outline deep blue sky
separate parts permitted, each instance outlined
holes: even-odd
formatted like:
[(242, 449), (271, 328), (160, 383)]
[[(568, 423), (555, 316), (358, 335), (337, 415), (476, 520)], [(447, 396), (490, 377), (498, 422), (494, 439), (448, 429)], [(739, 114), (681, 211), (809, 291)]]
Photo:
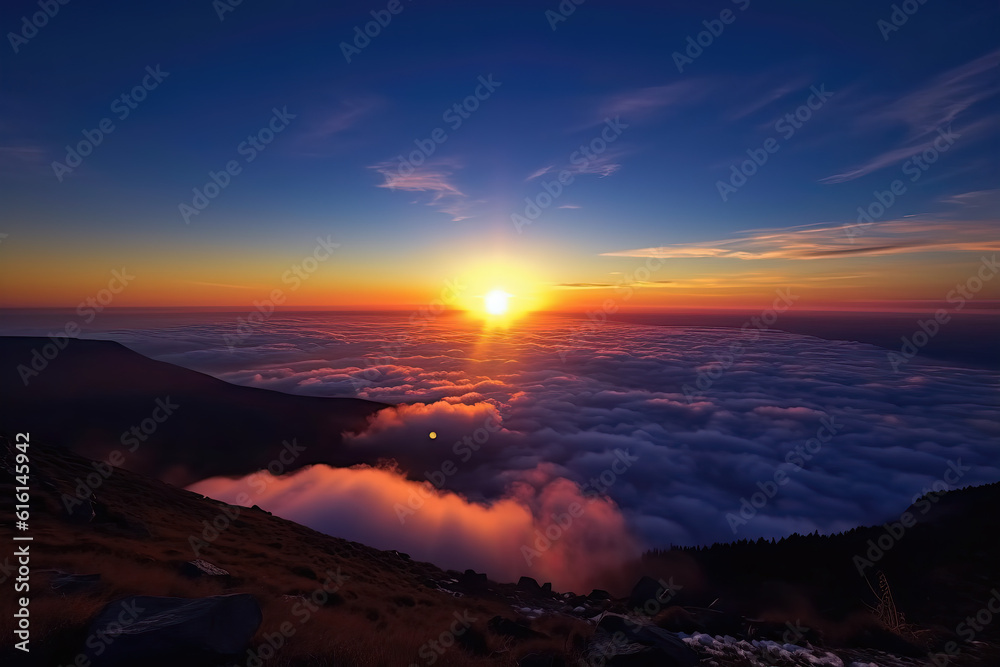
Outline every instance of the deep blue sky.
[[(982, 220), (996, 213), (998, 77), (981, 59), (997, 60), (1000, 13), (995, 2), (929, 0), (885, 41), (876, 23), (893, 13), (890, 2), (767, 2), (662, 3), (585, 2), (553, 31), (544, 13), (558, 2), (448, 3), (403, 0), (403, 10), (348, 64), (339, 46), (387, 2), (273, 2), (245, 0), (221, 21), (211, 1), (157, 3), (70, 1), (15, 54), (8, 37), (0, 51), (0, 221), (10, 272), (39, 271), (35, 283), (60, 270), (91, 278), (124, 261), (145, 266), (165, 285), (171, 270), (189, 280), (248, 285), (244, 264), (275, 256), (277, 268), (308, 251), (317, 234), (333, 233), (346, 254), (338, 270), (398, 277), (481, 256), (527, 259), (548, 283), (599, 281), (631, 260), (601, 257), (601, 253), (732, 239), (747, 230), (854, 221), (857, 208), (900, 176), (906, 149), (921, 150), (937, 125), (952, 123), (963, 135), (885, 216)], [(589, 165), (535, 223), (518, 234), (509, 219), (563, 167), (577, 147), (597, 136), (607, 115), (619, 115), (629, 127), (607, 153)], [(177, 207), (237, 154), (239, 142), (266, 125), (275, 106), (298, 116), (204, 211), (185, 226)], [(390, 189), (378, 168), (439, 127), (450, 135), (418, 176)], [(716, 187), (733, 165), (774, 135), (781, 147), (746, 185), (723, 202)], [(75, 171), (58, 181), (50, 164), (107, 116), (117, 127)], [(728, 7), (736, 19), (680, 74), (671, 55)], [(491, 75), (503, 85), (454, 132), (441, 113), (475, 91), (478, 77)], [(109, 104), (142, 80), (147, 65), (170, 74), (125, 120), (115, 119)], [(773, 123), (805, 102), (813, 85), (835, 93), (793, 137), (782, 139)], [(21, 17), (38, 12), (37, 3), (11, 0), (2, 9), (3, 32), (20, 31)], [(51, 283), (44, 298), (74, 302)], [(214, 256), (213, 269), (197, 269)]]

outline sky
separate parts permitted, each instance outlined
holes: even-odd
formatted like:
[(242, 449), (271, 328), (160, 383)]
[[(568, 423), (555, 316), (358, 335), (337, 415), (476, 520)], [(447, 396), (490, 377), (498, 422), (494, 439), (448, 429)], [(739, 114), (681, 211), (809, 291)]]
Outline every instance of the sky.
[[(431, 2), (209, 2), (62, 4), (47, 18), (36, 2), (11, 0), (0, 11), (5, 43), (0, 52), (0, 307), (71, 307), (113, 286), (113, 306), (249, 306), (281, 290), (282, 306), (364, 308), (444, 302), (470, 309), (485, 290), (504, 288), (525, 309), (582, 309), (604, 302), (625, 282), (640, 287), (623, 307), (637, 309), (759, 307), (772, 301), (775, 290), (793, 286), (813, 304), (856, 309), (871, 301), (941, 300), (997, 250), (1000, 11), (993, 1), (913, 2), (909, 16), (885, 2), (796, 3), (747, 0), (694, 3), (583, 2), (565, 16), (557, 2), (511, 2), (489, 5)], [(1000, 297), (997, 280), (976, 295), (982, 302)]]

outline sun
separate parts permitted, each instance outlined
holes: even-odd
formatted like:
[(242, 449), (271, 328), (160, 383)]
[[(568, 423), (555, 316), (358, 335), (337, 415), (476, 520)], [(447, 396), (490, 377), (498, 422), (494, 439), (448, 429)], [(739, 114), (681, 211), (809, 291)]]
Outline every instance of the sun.
[(491, 315), (497, 316), (506, 314), (509, 307), (508, 300), (512, 295), (500, 289), (493, 289), (484, 296), (484, 306), (487, 313)]

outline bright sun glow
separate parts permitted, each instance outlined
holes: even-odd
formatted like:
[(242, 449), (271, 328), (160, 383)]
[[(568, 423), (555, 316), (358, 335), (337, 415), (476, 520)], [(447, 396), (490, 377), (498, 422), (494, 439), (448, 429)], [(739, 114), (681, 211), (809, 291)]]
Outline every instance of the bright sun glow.
[(492, 315), (504, 315), (508, 310), (508, 300), (512, 295), (500, 289), (495, 289), (484, 295), (484, 305), (486, 312)]

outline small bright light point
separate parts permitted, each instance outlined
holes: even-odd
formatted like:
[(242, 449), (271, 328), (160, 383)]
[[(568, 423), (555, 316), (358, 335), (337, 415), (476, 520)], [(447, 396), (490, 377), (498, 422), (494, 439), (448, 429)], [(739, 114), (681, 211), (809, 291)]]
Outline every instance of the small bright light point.
[(436, 439), (437, 435), (437, 433), (435, 432), (430, 432), (429, 435), (430, 439)]
[(508, 300), (511, 295), (499, 289), (495, 289), (486, 294), (484, 298), (485, 304), (485, 310), (492, 315), (502, 315), (506, 313), (508, 309)]

